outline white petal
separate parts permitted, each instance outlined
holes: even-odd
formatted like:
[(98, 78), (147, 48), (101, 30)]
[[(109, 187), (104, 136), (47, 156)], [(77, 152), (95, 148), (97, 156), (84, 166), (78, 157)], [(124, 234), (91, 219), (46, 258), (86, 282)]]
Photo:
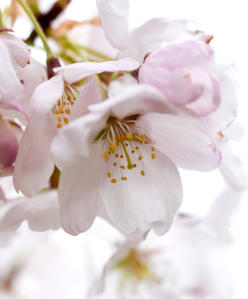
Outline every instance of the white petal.
[(219, 169), (224, 179), (229, 186), (234, 189), (238, 191), (241, 191), (246, 189), (248, 184), (247, 173), (247, 172), (242, 161), (241, 161), (237, 155), (235, 155), (231, 149), (230, 145), (227, 143), (222, 146), (222, 161), (220, 165)]
[(98, 202), (101, 197), (101, 185), (103, 188), (102, 182), (106, 176), (103, 171), (103, 159), (95, 147), (91, 148), (89, 157), (83, 158), (71, 167), (63, 170), (61, 175), (59, 187), (59, 195), (62, 227), (70, 234), (75, 235), (88, 229), (92, 224), (97, 213), (98, 206)]
[(20, 81), (12, 64), (11, 58), (9, 53), (5, 46), (0, 42), (0, 99), (3, 100), (13, 100), (22, 92), (23, 88), (23, 87)]
[(103, 115), (95, 113), (91, 113), (83, 117), (77, 119), (68, 124), (66, 127), (59, 131), (51, 146), (51, 151), (55, 162), (58, 167), (62, 169), (70, 166), (82, 157), (90, 155), (90, 151), (89, 144), (93, 142), (95, 138), (101, 130), (105, 126), (106, 122), (106, 117)]
[(4, 43), (10, 53), (12, 59), (14, 63), (15, 63), (21, 67), (22, 67), (26, 66), (29, 61), (30, 57), (30, 53), (26, 44), (20, 39), (16, 37), (12, 34), (6, 33), (8, 34), (1, 34), (0, 37), (0, 42)]
[(55, 123), (51, 117), (51, 110), (54, 104), (61, 96), (63, 92), (63, 82), (59, 76), (57, 76), (37, 87), (31, 99), (32, 103), (30, 121), (24, 133), (19, 146), (19, 150), (15, 166), (14, 179), (15, 188), (27, 196), (35, 196), (42, 188), (46, 187), (50, 176), (52, 173), (54, 165), (50, 152), (50, 145), (57, 132)]
[(215, 145), (207, 133), (202, 123), (199, 118), (180, 115), (174, 115), (154, 113), (148, 113), (141, 117), (138, 123), (141, 127), (145, 128), (149, 133), (157, 148), (171, 159), (177, 166), (188, 169), (207, 171), (214, 169), (219, 165), (221, 158), (220, 154)]
[(92, 75), (104, 72), (130, 71), (137, 69), (140, 65), (136, 60), (129, 58), (125, 58), (118, 60), (114, 61), (96, 62), (75, 63), (67, 66), (65, 67), (55, 69), (55, 71), (60, 73), (63, 74), (64, 79), (67, 83), (71, 83), (76, 82), (85, 78)]
[(142, 63), (145, 55), (155, 50), (160, 48), (164, 41), (171, 41), (177, 39), (180, 34), (182, 33), (185, 28), (186, 22), (183, 20), (177, 20), (170, 22), (165, 18), (155, 18), (148, 21), (139, 27), (135, 29), (130, 33), (129, 40), (129, 48), (124, 54), (135, 59), (136, 59)]
[[(182, 198), (182, 189), (180, 177), (176, 167), (168, 158), (156, 151), (156, 159), (151, 159), (151, 152), (142, 147), (143, 165), (130, 170), (126, 170), (127, 181), (118, 180), (116, 184), (107, 181), (101, 191), (102, 197), (104, 201), (106, 211), (113, 223), (124, 233), (140, 238), (143, 238), (152, 227), (156, 233), (161, 234), (165, 233), (170, 227), (173, 221), (174, 216), (180, 206)], [(145, 176), (141, 176), (141, 170), (145, 170)]]
[(58, 229), (60, 225), (58, 207), (58, 200), (57, 191), (48, 191), (50, 192), (45, 192), (33, 198), (19, 198), (0, 205), (0, 231), (3, 232), (13, 231), (17, 229), (25, 219), (28, 223), (31, 230), (38, 231), (43, 231), (51, 229)]
[(129, 0), (97, 0), (98, 13), (101, 20), (102, 26), (105, 34), (108, 39), (113, 46), (123, 51), (127, 46), (128, 34), (128, 24), (127, 19), (129, 12)]
[(89, 111), (95, 112), (108, 113), (119, 118), (123, 118), (132, 115), (138, 114), (142, 114), (153, 111), (160, 112), (173, 112), (172, 108), (166, 101), (163, 95), (155, 88), (149, 85), (139, 84), (140, 85), (127, 87), (123, 92), (118, 95), (100, 103), (96, 105), (89, 106)]

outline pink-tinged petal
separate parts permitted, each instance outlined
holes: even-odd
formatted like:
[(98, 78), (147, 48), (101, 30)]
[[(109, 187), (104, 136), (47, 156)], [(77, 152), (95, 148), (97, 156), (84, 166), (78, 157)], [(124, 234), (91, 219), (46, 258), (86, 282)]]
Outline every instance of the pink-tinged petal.
[(209, 171), (215, 169), (220, 164), (221, 156), (214, 143), (208, 135), (202, 122), (198, 119), (199, 118), (181, 115), (174, 115), (155, 113), (148, 113), (140, 117), (138, 125), (146, 129), (158, 149), (167, 156), (178, 166), (183, 168), (204, 171)]
[(189, 73), (191, 77), (192, 81), (195, 85), (199, 85), (203, 87), (203, 91), (197, 100), (189, 104), (186, 106), (200, 116), (205, 116), (215, 111), (219, 106), (221, 102), (221, 89), (220, 82), (217, 78), (213, 73), (202, 68), (197, 67), (195, 68), (189, 68)]
[(60, 228), (59, 212), (57, 191), (47, 191), (49, 192), (44, 192), (35, 197), (31, 198), (19, 198), (0, 205), (0, 231), (3, 232), (13, 231), (19, 228), (22, 222), (27, 221), (29, 226), (31, 230), (38, 231), (45, 231), (51, 229), (56, 229)]
[(23, 87), (18, 77), (12, 64), (11, 58), (7, 48), (0, 42), (0, 99), (3, 100), (12, 100), (16, 98), (22, 91)]
[(63, 227), (65, 231), (73, 235), (76, 235), (87, 230), (92, 224), (97, 214), (98, 202), (102, 195), (103, 181), (106, 176), (103, 165), (103, 160), (96, 146), (93, 146), (90, 150), (90, 157), (83, 158), (71, 167), (63, 170), (61, 174), (59, 189), (60, 210), (62, 227)]
[(54, 165), (50, 152), (50, 146), (53, 139), (57, 132), (55, 121), (52, 118), (51, 111), (53, 106), (62, 95), (64, 87), (62, 77), (56, 76), (50, 80), (45, 82), (37, 87), (31, 99), (32, 104), (30, 121), (24, 133), (19, 146), (19, 150), (15, 166), (14, 177), (14, 184), (16, 189), (19, 190), (25, 195), (30, 197), (35, 195), (43, 188), (47, 186), (49, 178), (53, 171)]
[(30, 99), (36, 87), (47, 79), (46, 69), (45, 68), (42, 64), (35, 60), (36, 59), (31, 58), (30, 63), (23, 68), (18, 68), (17, 70), (17, 74), (19, 79), (22, 83), (23, 87), (23, 91), (15, 100), (25, 111), (28, 116), (30, 111)]
[(156, 158), (152, 160), (151, 152), (144, 148), (142, 150), (143, 164), (145, 175), (141, 175), (141, 171), (140, 167), (134, 168), (127, 173), (127, 181), (118, 181), (114, 185), (110, 181), (105, 183), (104, 188), (101, 188), (101, 193), (105, 206), (106, 212), (114, 224), (123, 232), (129, 235), (132, 235), (138, 238), (144, 238), (151, 228), (158, 234), (163, 234), (168, 231), (173, 221), (175, 214), (180, 206), (182, 198), (182, 189), (180, 177), (177, 169), (173, 163), (165, 156), (156, 151)]
[(10, 166), (15, 162), (18, 150), (18, 141), (15, 132), (12, 128), (8, 121), (5, 120), (0, 117), (0, 169), (2, 169)]
[(1, 187), (0, 185), (0, 202), (3, 201), (3, 202), (7, 202), (7, 200), (5, 196), (5, 194), (2, 188)]
[(79, 95), (74, 103), (74, 104), (71, 110), (70, 121), (71, 121), (88, 113), (88, 106), (94, 104), (98, 103), (102, 101), (102, 97), (100, 93), (99, 88), (97, 85), (96, 78), (92, 76), (82, 85), (78, 88), (79, 92)]
[(139, 27), (133, 30), (130, 34), (128, 43), (129, 43), (128, 49), (124, 54), (128, 56), (136, 59), (142, 63), (144, 58), (147, 54), (156, 50), (160, 48), (165, 41), (172, 41), (178, 38), (178, 37), (185, 29), (187, 21), (181, 20), (175, 20), (170, 22), (165, 18), (155, 18), (148, 21)]
[(0, 43), (3, 43), (7, 47), (12, 59), (12, 61), (21, 67), (22, 67), (26, 66), (30, 59), (30, 52), (26, 44), (20, 39), (16, 37), (12, 34), (6, 33), (8, 34), (0, 34)]
[(152, 111), (156, 112), (173, 113), (173, 110), (170, 105), (166, 103), (165, 99), (161, 93), (156, 89), (152, 86), (139, 84), (139, 85), (130, 87), (118, 95), (100, 103), (96, 105), (89, 106), (89, 111), (93, 112), (108, 113), (119, 118), (123, 118), (132, 115), (139, 114), (143, 114)]
[(160, 67), (172, 70), (198, 64), (204, 61), (208, 61), (213, 55), (213, 51), (211, 47), (207, 44), (201, 41), (197, 40), (192, 40), (184, 42), (175, 44), (169, 45), (151, 55), (146, 59), (145, 63), (153, 67)]
[(11, 166), (7, 167), (3, 168), (5, 169), (0, 169), (0, 177), (3, 177), (13, 175), (14, 167), (12, 164)]
[(154, 67), (150, 65), (145, 63), (140, 69), (139, 74), (139, 82), (151, 85), (155, 87), (164, 94), (168, 102), (176, 106), (182, 106), (190, 103), (194, 101), (202, 95), (204, 88), (201, 84), (192, 82), (191, 73), (189, 72), (187, 73), (180, 69), (178, 69), (171, 71), (165, 68), (158, 66)]
[(1, 101), (0, 99), (0, 114), (6, 117), (13, 118), (11, 119), (16, 118), (20, 120), (25, 123), (28, 119), (28, 116), (24, 110), (22, 106), (14, 101)]
[(118, 49), (123, 50), (127, 48), (128, 32), (128, 24), (127, 20), (129, 12), (129, 0), (114, 0), (116, 1), (108, 0), (97, 0), (98, 13), (101, 20), (102, 26), (106, 36), (112, 45)]
[(58, 167), (62, 169), (70, 166), (77, 162), (80, 158), (88, 156), (91, 154), (90, 151), (89, 144), (93, 142), (95, 138), (106, 124), (107, 119), (105, 115), (100, 114), (96, 113), (91, 113), (83, 117), (77, 119), (68, 124), (66, 127), (59, 131), (58, 135), (55, 138), (51, 146), (51, 151), (55, 162)]
[(65, 81), (70, 84), (81, 80), (92, 75), (104, 72), (130, 71), (137, 69), (140, 65), (136, 60), (129, 58), (125, 58), (115, 61), (95, 62), (76, 63), (60, 68), (56, 68), (55, 71), (60, 73), (62, 74)]

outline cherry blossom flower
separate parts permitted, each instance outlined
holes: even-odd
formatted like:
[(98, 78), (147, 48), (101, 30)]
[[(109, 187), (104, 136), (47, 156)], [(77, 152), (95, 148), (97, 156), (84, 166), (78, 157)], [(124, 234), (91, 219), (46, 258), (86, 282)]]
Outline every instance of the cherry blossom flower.
[[(179, 115), (166, 103), (162, 95), (154, 88), (142, 85), (127, 88), (118, 95), (98, 104), (88, 107), (91, 113), (75, 120), (59, 132), (52, 145), (52, 151), (56, 164), (62, 172), (59, 186), (62, 226), (68, 233), (77, 234), (89, 228), (99, 212), (99, 205), (104, 208), (111, 222), (127, 234), (133, 234), (142, 238), (151, 227), (158, 233), (163, 233), (167, 231), (171, 224), (173, 217), (181, 202), (181, 182), (174, 163), (206, 170), (217, 167), (220, 160), (219, 154), (198, 119)], [(152, 118), (158, 127), (150, 130), (151, 122)], [(175, 131), (171, 132), (175, 126)], [(161, 129), (157, 128), (162, 125)]]
[[(131, 59), (123, 59), (118, 61), (98, 63), (78, 63), (57, 69), (58, 74), (49, 80), (38, 86), (32, 96), (30, 107), (30, 116), (28, 124), (21, 140), (16, 162), (14, 176), (14, 183), (17, 190), (21, 190), (23, 194), (30, 197), (36, 195), (42, 188), (46, 187), (54, 168), (54, 163), (50, 151), (50, 145), (53, 139), (61, 128), (67, 125), (70, 121), (88, 113), (88, 105), (99, 102), (102, 98), (96, 81), (93, 75), (106, 71), (132, 70), (137, 67), (137, 63)], [(85, 81), (78, 84), (76, 83), (83, 80)]]
[(145, 241), (141, 242), (131, 239), (121, 244), (117, 250), (106, 264), (101, 277), (91, 287), (88, 298), (128, 298), (132, 295), (133, 298), (149, 298), (153, 297), (160, 298), (186, 299), (191, 298), (216, 298), (221, 299), (232, 298), (233, 294), (233, 289), (231, 277), (224, 262), (227, 251), (226, 244), (220, 241), (215, 231), (211, 229), (203, 219), (190, 216), (183, 215), (176, 220), (174, 225), (165, 237), (157, 237), (150, 233)]
[(154, 53), (153, 53), (146, 59), (139, 72), (139, 81), (142, 83), (150, 84), (158, 88), (166, 97), (169, 102), (176, 106), (184, 106), (190, 109), (200, 116), (204, 116), (209, 114), (217, 109), (221, 101), (220, 86), (220, 82), (214, 72), (211, 70), (212, 66), (212, 59), (213, 51), (208, 44), (201, 40), (191, 40), (186, 42), (169, 45)]

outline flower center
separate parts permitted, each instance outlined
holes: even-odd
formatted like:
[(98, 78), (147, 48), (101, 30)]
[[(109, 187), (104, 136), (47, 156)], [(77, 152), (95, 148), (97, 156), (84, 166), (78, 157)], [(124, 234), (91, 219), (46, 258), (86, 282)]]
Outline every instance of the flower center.
[(79, 93), (78, 89), (74, 86), (73, 85), (65, 84), (64, 91), (62, 96), (57, 102), (52, 109), (52, 114), (55, 119), (57, 128), (61, 128), (64, 125), (68, 124), (69, 122), (72, 107), (77, 99)]
[(141, 176), (145, 176), (146, 174), (143, 161), (144, 157), (142, 153), (145, 149), (146, 146), (151, 152), (150, 158), (154, 160), (156, 156), (155, 153), (155, 148), (149, 139), (142, 130), (142, 129), (136, 126), (136, 122), (137, 116), (131, 116), (124, 119), (120, 119), (110, 116), (107, 122), (107, 126), (98, 134), (95, 140), (101, 143), (101, 149), (103, 158), (108, 164), (107, 176), (111, 183), (117, 183), (118, 180), (127, 181), (129, 170), (137, 170)]

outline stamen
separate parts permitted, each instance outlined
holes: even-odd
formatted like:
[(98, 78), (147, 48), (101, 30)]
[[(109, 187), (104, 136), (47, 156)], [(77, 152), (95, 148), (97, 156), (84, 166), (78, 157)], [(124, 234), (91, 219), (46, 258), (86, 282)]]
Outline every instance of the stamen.
[(142, 176), (145, 176), (145, 173), (143, 169), (140, 173)]
[(112, 173), (108, 172), (107, 173), (108, 178), (111, 178), (111, 174)]
[(106, 152), (103, 153), (103, 157), (106, 161), (108, 158), (108, 153)]
[(132, 169), (133, 167), (133, 165), (132, 164), (129, 156), (123, 141), (121, 139), (121, 144), (127, 161), (128, 166), (127, 164), (127, 168), (129, 169)]
[(117, 183), (117, 180), (115, 179), (111, 179), (111, 183)]
[(151, 155), (152, 160), (153, 159), (155, 159), (155, 157), (156, 157), (154, 153)]

